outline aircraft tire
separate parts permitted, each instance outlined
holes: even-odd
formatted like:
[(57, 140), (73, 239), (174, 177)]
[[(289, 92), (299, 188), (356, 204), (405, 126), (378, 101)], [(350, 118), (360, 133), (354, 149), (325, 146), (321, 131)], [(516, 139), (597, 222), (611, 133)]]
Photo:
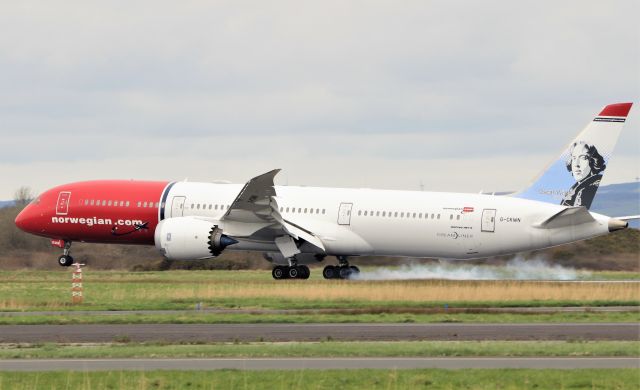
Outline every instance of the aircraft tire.
[(300, 278), (301, 274), (299, 268), (295, 266), (293, 267), (288, 267), (288, 277), (293, 279)]
[(351, 270), (352, 274), (359, 274), (360, 272), (359, 268), (356, 266), (351, 266), (349, 267)]
[(307, 266), (303, 265), (299, 266), (298, 265), (299, 273), (299, 278), (302, 279), (309, 279), (310, 275), (310, 270)]
[(352, 273), (352, 271), (350, 267), (344, 266), (346, 267), (340, 267), (339, 270), (339, 277), (342, 279), (349, 279), (349, 278)]
[(323, 277), (326, 279), (333, 279), (338, 277), (338, 274), (335, 266), (329, 265), (327, 266), (325, 266), (323, 270)]
[(277, 266), (273, 268), (272, 273), (272, 277), (277, 280), (283, 279), (285, 276), (285, 271), (284, 267), (280, 266)]
[(58, 263), (59, 265), (64, 267), (68, 267), (72, 265), (74, 261), (72, 257), (69, 255), (61, 255), (58, 259)]

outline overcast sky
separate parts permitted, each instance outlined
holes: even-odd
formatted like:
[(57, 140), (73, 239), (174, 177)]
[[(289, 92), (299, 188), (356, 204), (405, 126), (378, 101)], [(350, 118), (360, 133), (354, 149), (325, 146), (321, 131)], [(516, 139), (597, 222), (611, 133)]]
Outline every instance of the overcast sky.
[[(447, 191), (513, 190), (525, 187), (607, 103), (640, 101), (640, 6), (638, 1), (295, 1), (59, 1), (55, 2), (7, 1), (0, 3), (0, 199), (11, 199), (16, 188), (26, 184), (38, 192), (65, 182), (106, 178), (121, 178), (243, 182), (272, 168), (282, 168), (277, 184), (384, 188)], [(640, 107), (632, 110), (604, 179), (606, 183), (633, 181), (640, 175)]]

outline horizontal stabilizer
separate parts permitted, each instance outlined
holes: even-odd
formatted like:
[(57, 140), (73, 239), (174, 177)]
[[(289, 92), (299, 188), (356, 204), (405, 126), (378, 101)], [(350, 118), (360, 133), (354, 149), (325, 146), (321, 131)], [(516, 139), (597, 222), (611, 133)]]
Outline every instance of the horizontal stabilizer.
[(559, 212), (540, 223), (534, 225), (534, 227), (545, 229), (550, 229), (573, 226), (596, 221), (589, 212), (586, 207), (582, 206), (577, 207), (568, 207)]
[(632, 215), (634, 216), (630, 216), (614, 217), (614, 218), (618, 220), (627, 221), (640, 219), (640, 215)]

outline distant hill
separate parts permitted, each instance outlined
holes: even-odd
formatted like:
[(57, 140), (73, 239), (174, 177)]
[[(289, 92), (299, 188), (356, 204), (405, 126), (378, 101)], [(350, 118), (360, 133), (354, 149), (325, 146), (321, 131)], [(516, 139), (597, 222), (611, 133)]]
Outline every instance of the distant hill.
[[(604, 186), (598, 189), (597, 193), (590, 210), (598, 213), (613, 217), (619, 216), (640, 215), (640, 182), (629, 183), (615, 184)], [(637, 228), (640, 226), (640, 221), (636, 220), (630, 222), (630, 226)]]
[(12, 200), (10, 201), (0, 201), (0, 208), (9, 207), (13, 206), (16, 203)]

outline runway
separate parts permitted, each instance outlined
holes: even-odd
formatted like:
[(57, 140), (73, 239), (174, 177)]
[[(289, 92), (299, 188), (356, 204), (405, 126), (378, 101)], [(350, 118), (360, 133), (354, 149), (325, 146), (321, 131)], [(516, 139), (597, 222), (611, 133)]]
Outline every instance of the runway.
[(488, 369), (509, 368), (546, 369), (573, 369), (640, 368), (640, 359), (635, 358), (488, 358), (481, 358), (245, 358), (231, 359), (227, 358), (205, 359), (54, 359), (32, 360), (0, 360), (0, 371), (58, 371), (62, 370), (79, 371), (131, 370), (206, 370), (227, 369), (250, 370), (290, 370), (313, 369), (424, 369), (428, 368), (447, 369)]
[(279, 324), (133, 324), (39, 325), (0, 325), (0, 343), (38, 343), (47, 342), (70, 343), (104, 343), (121, 341), (142, 342), (242, 342), (271, 341), (277, 342), (296, 341), (321, 341), (326, 340), (347, 341), (452, 340), (640, 340), (640, 323), (540, 323), (518, 324), (471, 324), (449, 323), (425, 324), (384, 324), (360, 323), (338, 324)]

